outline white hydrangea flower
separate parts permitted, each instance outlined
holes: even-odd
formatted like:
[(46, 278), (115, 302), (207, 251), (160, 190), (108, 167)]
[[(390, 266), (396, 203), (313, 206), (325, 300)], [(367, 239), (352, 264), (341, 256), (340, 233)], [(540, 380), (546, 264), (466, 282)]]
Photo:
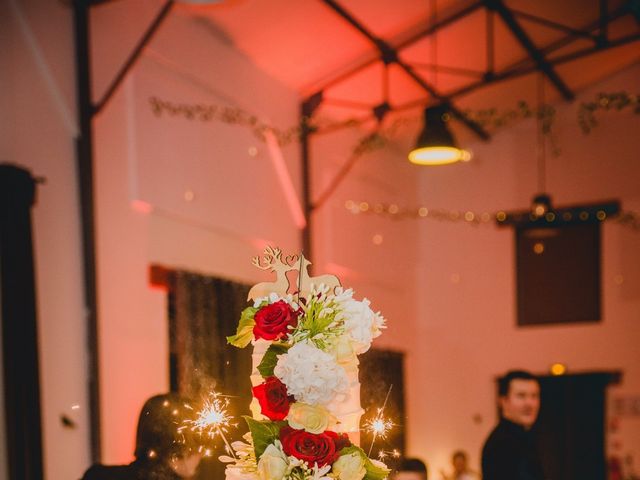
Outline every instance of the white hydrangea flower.
[(327, 405), (340, 395), (347, 396), (349, 386), (347, 376), (343, 368), (338, 365), (334, 356), (321, 350), (310, 344), (301, 342), (290, 348), (286, 354), (280, 355), (273, 373), (287, 386), (287, 391), (299, 402), (303, 402), (312, 405)]
[(359, 355), (367, 351), (370, 347), (373, 339), (381, 335), (381, 331), (385, 326), (385, 320), (379, 312), (375, 313), (370, 307), (370, 301), (365, 298), (361, 302), (349, 297), (341, 297), (341, 312), (337, 315), (344, 323), (345, 332), (351, 339), (353, 343), (355, 353)]

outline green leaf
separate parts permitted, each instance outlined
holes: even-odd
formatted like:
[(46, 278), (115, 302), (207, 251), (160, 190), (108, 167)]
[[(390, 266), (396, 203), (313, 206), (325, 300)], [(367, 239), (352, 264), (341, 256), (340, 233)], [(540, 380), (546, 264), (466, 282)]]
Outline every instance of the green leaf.
[(256, 313), (263, 306), (261, 305), (258, 307), (248, 307), (243, 310), (237, 329), (237, 331), (235, 335), (227, 337), (227, 342), (239, 348), (244, 348), (250, 343), (253, 336), (253, 327), (255, 326), (255, 322), (254, 318)]
[(339, 452), (340, 456), (348, 455), (353, 453), (357, 453), (361, 455), (363, 459), (367, 459), (368, 458), (365, 453), (361, 448), (353, 444), (346, 447), (345, 447)]
[(302, 329), (309, 332), (309, 337), (312, 338), (317, 334), (324, 333), (327, 328), (335, 319), (337, 312), (322, 315), (324, 306), (314, 301), (313, 300), (308, 307), (302, 323)]
[(257, 368), (263, 378), (273, 376), (275, 367), (278, 360), (278, 356), (282, 354), (287, 352), (289, 348), (287, 345), (275, 343), (272, 343), (268, 348), (265, 353), (260, 363)]
[(249, 416), (244, 416), (252, 436), (256, 459), (259, 459), (269, 445), (274, 443), (279, 437), (280, 429), (288, 423), (286, 422), (258, 421)]
[(383, 480), (387, 478), (390, 472), (388, 468), (375, 465), (368, 457), (365, 461), (365, 466), (366, 472), (364, 480)]

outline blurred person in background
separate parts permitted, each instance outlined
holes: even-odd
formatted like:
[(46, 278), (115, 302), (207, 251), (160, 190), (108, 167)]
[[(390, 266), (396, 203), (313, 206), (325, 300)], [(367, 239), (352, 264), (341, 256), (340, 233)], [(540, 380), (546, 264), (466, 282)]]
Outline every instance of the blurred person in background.
[(479, 480), (479, 475), (468, 467), (468, 458), (467, 453), (461, 450), (456, 450), (452, 456), (452, 465), (453, 469), (451, 475), (441, 470), (441, 473), (443, 480)]
[(401, 462), (396, 472), (393, 476), (393, 480), (428, 480), (427, 466), (423, 461), (417, 458), (404, 458)]
[(193, 419), (194, 414), (189, 405), (189, 400), (174, 393), (153, 396), (145, 402), (139, 416), (134, 454), (135, 460), (127, 465), (116, 466), (94, 465), (85, 474), (82, 480), (181, 480), (191, 478), (195, 475), (202, 456), (203, 447), (187, 428), (184, 433), (178, 433), (178, 428), (185, 420)]
[(528, 372), (520, 370), (512, 370), (500, 379), (498, 385), (498, 397), (501, 418), (498, 424), (491, 433), (485, 443), (482, 452), (482, 474), (483, 480), (544, 480), (545, 476), (535, 442), (534, 434), (531, 429), (537, 418), (540, 407), (540, 386), (536, 377)]

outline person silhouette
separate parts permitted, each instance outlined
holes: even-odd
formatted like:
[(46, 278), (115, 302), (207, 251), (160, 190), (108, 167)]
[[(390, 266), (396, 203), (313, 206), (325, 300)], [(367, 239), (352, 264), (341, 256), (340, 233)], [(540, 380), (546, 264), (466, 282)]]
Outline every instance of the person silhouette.
[(134, 455), (135, 460), (128, 465), (110, 466), (98, 464), (92, 466), (85, 473), (82, 480), (181, 480), (193, 477), (197, 470), (204, 448), (199, 439), (187, 429), (179, 432), (178, 428), (185, 420), (193, 419), (194, 413), (190, 406), (189, 399), (174, 393), (168, 393), (150, 397), (141, 409), (138, 422)]

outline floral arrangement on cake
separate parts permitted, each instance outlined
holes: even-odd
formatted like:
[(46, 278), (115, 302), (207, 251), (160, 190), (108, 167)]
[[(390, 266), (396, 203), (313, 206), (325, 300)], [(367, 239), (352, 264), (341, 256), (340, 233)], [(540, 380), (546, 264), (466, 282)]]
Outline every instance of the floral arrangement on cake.
[[(271, 271), (276, 271), (276, 264), (300, 271), (296, 294), (287, 294), (283, 285), (265, 284), (254, 292), (253, 303), (242, 312), (236, 334), (227, 338), (229, 343), (241, 349), (253, 343), (258, 373), (253, 379), (254, 417), (245, 417), (249, 430), (242, 441), (232, 442), (230, 455), (219, 457), (226, 464), (226, 478), (242, 480), (384, 480), (390, 472), (384, 463), (370, 458), (345, 432), (354, 433), (354, 427), (346, 428), (335, 408), (351, 395), (350, 386), (354, 373), (357, 382), (357, 355), (366, 352), (385, 327), (384, 317), (372, 310), (368, 299), (356, 300), (351, 289), (343, 289), (334, 276), (308, 278), (304, 256), (297, 257), (304, 268), (291, 267), (291, 262), (282, 261), (279, 249), (266, 249), (267, 258), (276, 262), (268, 264)], [(279, 274), (280, 281), (284, 279), (284, 267)], [(263, 296), (257, 294), (268, 292), (271, 286), (274, 290)], [(314, 283), (319, 278), (323, 283)]]

